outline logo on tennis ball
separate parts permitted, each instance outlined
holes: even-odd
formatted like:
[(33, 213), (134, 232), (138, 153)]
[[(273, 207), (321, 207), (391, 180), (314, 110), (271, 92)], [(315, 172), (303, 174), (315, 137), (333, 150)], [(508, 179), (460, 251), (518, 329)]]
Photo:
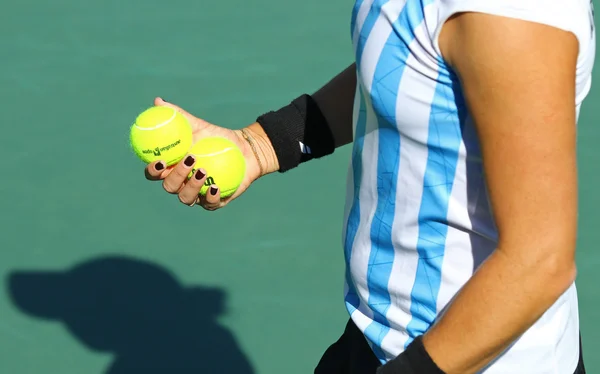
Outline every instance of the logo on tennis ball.
[(154, 149), (148, 149), (142, 150), (142, 153), (147, 154), (152, 154), (155, 156), (161, 156), (162, 152), (168, 151), (173, 148), (177, 146), (181, 143), (181, 139), (178, 140), (166, 146), (158, 147)]
[(215, 184), (214, 178), (209, 176), (209, 178), (208, 176), (204, 183), (205, 186), (210, 186), (214, 184)]
[[(213, 177), (212, 176), (208, 176), (205, 181), (203, 185), (208, 187), (216, 183)], [(196, 174), (194, 173), (198, 170), (197, 168), (193, 168), (190, 174), (191, 175)]]

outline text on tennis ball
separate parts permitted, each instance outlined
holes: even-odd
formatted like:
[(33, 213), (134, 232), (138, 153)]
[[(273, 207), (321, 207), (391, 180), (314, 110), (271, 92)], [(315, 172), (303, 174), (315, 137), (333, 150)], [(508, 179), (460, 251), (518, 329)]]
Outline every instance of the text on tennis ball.
[(160, 146), (153, 149), (146, 149), (142, 150), (143, 155), (144, 154), (152, 154), (155, 156), (159, 156), (164, 152), (168, 151), (176, 147), (181, 144), (181, 139), (178, 140), (168, 145), (164, 146)]

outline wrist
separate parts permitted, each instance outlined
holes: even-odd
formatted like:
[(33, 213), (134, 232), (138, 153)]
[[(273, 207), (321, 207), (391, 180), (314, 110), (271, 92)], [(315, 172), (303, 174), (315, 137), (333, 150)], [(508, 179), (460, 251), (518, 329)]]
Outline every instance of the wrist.
[(252, 179), (255, 180), (265, 175), (279, 171), (279, 166), (277, 158), (271, 142), (262, 128), (259, 123), (254, 123), (242, 129), (233, 131), (239, 139), (242, 146), (242, 151), (248, 163), (248, 171)]
[(382, 366), (377, 370), (377, 374), (446, 374), (437, 365), (433, 360), (423, 345), (423, 336), (416, 337), (402, 354)]

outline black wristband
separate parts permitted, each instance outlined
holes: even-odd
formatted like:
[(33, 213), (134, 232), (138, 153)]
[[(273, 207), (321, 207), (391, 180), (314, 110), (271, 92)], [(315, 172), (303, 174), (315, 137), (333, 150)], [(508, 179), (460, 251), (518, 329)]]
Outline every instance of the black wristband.
[(262, 127), (272, 144), (279, 163), (279, 172), (284, 172), (296, 167), (301, 163), (333, 153), (335, 149), (334, 139), (326, 120), (319, 107), (310, 95), (303, 94), (286, 106), (276, 111), (271, 111), (260, 116), (256, 120)]
[(424, 347), (422, 340), (422, 336), (418, 336), (413, 341), (404, 352), (394, 359), (379, 367), (376, 374), (445, 374), (432, 359)]

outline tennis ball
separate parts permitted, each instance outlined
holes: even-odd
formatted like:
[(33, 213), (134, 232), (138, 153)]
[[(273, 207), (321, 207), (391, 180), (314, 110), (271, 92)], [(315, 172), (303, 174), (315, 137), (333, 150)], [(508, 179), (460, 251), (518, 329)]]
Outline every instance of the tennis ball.
[(194, 155), (196, 159), (193, 169), (189, 175), (190, 179), (197, 169), (201, 168), (205, 170), (207, 174), (206, 180), (200, 191), (200, 195), (205, 195), (209, 187), (214, 184), (218, 186), (220, 190), (220, 197), (226, 197), (231, 196), (237, 189), (245, 176), (246, 168), (245, 158), (237, 145), (228, 139), (221, 137), (208, 137), (200, 140), (192, 146), (189, 153)]
[(136, 155), (144, 162), (149, 163), (158, 160), (163, 160), (170, 166), (180, 161), (187, 153), (192, 144), (193, 139), (191, 126), (187, 119), (180, 113), (172, 108), (164, 106), (154, 106), (147, 109), (138, 115), (131, 127), (130, 132), (130, 143)]

